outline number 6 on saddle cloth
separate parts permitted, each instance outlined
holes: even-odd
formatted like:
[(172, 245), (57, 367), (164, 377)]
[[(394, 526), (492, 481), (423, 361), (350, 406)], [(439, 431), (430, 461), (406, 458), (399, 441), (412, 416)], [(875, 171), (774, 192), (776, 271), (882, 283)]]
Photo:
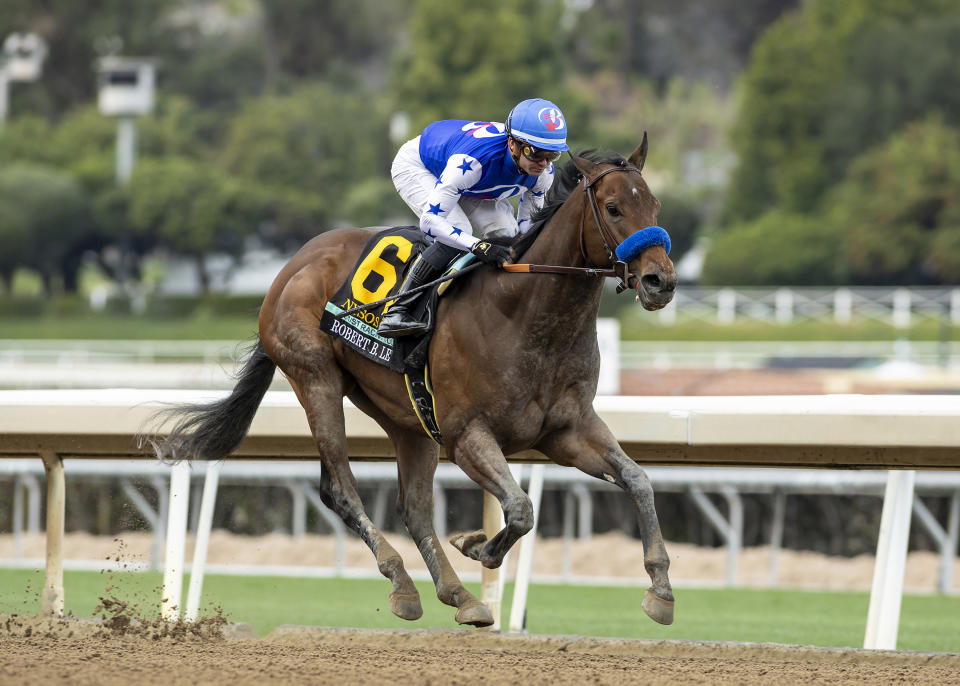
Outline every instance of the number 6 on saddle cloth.
[[(425, 430), (438, 444), (442, 443), (434, 412), (432, 387), (427, 366), (427, 354), (433, 326), (439, 288), (433, 288), (425, 298), (419, 298), (412, 312), (415, 317), (427, 323), (427, 334), (394, 338), (383, 336), (377, 332), (382, 317), (393, 301), (379, 302), (396, 293), (402, 283), (406, 269), (415, 262), (417, 255), (429, 246), (428, 238), (416, 227), (397, 227), (378, 232), (368, 241), (349, 276), (326, 305), (320, 323), (321, 330), (340, 340), (357, 353), (394, 371), (404, 374), (414, 408)], [(462, 268), (473, 256), (468, 254), (460, 257), (446, 270), (445, 275)], [(357, 308), (363, 308), (347, 315), (342, 313)]]

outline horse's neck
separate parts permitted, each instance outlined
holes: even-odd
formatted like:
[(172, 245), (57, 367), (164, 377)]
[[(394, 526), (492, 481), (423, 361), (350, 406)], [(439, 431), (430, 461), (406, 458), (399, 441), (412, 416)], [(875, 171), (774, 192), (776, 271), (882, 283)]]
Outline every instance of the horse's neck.
[(580, 248), (580, 226), (584, 209), (583, 198), (578, 186), (572, 191), (571, 196), (551, 218), (522, 258), (523, 262), (566, 266), (583, 267), (587, 265)]
[[(579, 275), (532, 274), (522, 275), (501, 272), (497, 274), (505, 295), (515, 309), (514, 321), (533, 329), (532, 333), (552, 328), (569, 337), (594, 330), (604, 281), (602, 277)], [(542, 229), (534, 242), (521, 258), (522, 263), (582, 267), (588, 266), (580, 248), (580, 221), (583, 208), (582, 199), (569, 199)]]

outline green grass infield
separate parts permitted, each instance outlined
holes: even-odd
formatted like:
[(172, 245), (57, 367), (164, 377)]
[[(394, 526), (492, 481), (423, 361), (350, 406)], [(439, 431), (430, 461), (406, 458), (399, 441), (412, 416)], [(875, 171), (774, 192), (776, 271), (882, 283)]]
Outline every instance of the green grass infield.
[[(528, 594), (527, 629), (531, 634), (567, 634), (602, 637), (779, 643), (828, 647), (862, 647), (869, 599), (867, 593), (752, 589), (676, 589), (676, 620), (672, 626), (661, 626), (648, 619), (640, 608), (643, 588), (546, 585), (532, 585)], [(262, 638), (281, 624), (400, 629), (457, 628), (453, 609), (438, 602), (431, 583), (418, 581), (424, 608), (423, 618), (411, 623), (392, 616), (388, 603), (389, 583), (385, 580), (318, 579), (210, 574), (206, 577), (201, 615), (213, 615), (219, 607), (228, 621), (247, 622)], [(66, 610), (76, 617), (91, 617), (101, 598), (119, 599), (134, 605), (141, 617), (154, 618), (158, 613), (161, 579), (160, 572), (65, 572)], [(898, 649), (960, 653), (960, 595), (907, 595), (903, 598)], [(0, 613), (38, 614), (43, 578), (40, 570), (0, 569)], [(503, 622), (508, 622), (513, 586), (507, 583), (504, 599)], [(479, 595), (478, 584), (467, 584), (471, 591)], [(184, 600), (189, 577), (184, 580)]]

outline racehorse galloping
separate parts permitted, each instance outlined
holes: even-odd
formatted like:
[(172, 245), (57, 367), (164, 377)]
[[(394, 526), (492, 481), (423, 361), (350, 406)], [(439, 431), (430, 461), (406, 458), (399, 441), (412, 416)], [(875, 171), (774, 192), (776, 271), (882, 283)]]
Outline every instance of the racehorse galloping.
[[(440, 300), (428, 359), (438, 421), (448, 458), (501, 503), (506, 526), (488, 542), (481, 531), (455, 538), (455, 546), (490, 569), (498, 567), (513, 544), (533, 527), (533, 505), (510, 473), (504, 456), (532, 447), (556, 462), (618, 485), (632, 497), (639, 511), (645, 568), (652, 581), (641, 602), (645, 613), (662, 624), (672, 623), (674, 599), (668, 577), (668, 560), (654, 506), (654, 493), (645, 472), (625, 454), (593, 408), (599, 369), (596, 321), (604, 279), (594, 274), (519, 274), (484, 268), (453, 284)], [(412, 409), (402, 375), (364, 358), (318, 328), (325, 304), (347, 277), (373, 230), (357, 228), (328, 231), (311, 240), (283, 267), (266, 296), (260, 312), (258, 340), (231, 395), (210, 405), (178, 407), (179, 423), (159, 446), (162, 457), (222, 460), (240, 444), (278, 366), (287, 377), (306, 413), (322, 462), (321, 498), (370, 546), (382, 574), (392, 581), (390, 608), (400, 618), (415, 620), (423, 614), (419, 595), (400, 558), (365, 513), (348, 460), (342, 400), (344, 396), (377, 421), (395, 445), (399, 480), (399, 506), (406, 526), (433, 577), (440, 601), (457, 608), (456, 622), (485, 627), (494, 621), (488, 609), (463, 587), (448, 560), (433, 527), (432, 483), (440, 452)], [(655, 226), (660, 205), (640, 174), (647, 152), (646, 134), (628, 161), (616, 154), (575, 157), (560, 170), (534, 228), (522, 238), (524, 262), (585, 268), (614, 267), (616, 248), (643, 228)], [(661, 308), (672, 300), (677, 278), (664, 244), (640, 245), (625, 258), (630, 272), (619, 272), (647, 311)]]

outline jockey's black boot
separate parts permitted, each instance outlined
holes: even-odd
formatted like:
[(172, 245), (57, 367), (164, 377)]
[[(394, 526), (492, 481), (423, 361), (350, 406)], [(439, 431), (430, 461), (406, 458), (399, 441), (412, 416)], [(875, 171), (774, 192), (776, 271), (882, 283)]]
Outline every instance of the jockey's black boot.
[(409, 295), (405, 295), (408, 291), (426, 283), (439, 276), (440, 271), (420, 256), (411, 268), (398, 293), (396, 299), (382, 319), (377, 332), (384, 336), (397, 337), (416, 335), (426, 332), (428, 325), (417, 319), (411, 314), (411, 310), (418, 300), (426, 291)]

